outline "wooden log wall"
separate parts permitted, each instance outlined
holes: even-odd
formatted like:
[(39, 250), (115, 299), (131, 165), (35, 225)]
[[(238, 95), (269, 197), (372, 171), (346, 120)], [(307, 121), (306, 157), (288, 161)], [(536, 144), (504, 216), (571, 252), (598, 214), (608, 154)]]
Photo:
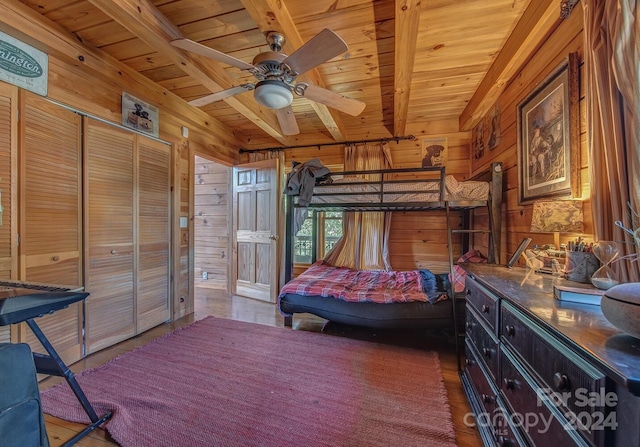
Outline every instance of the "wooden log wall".
[[(572, 52), (578, 53), (579, 66), (580, 142), (580, 157), (579, 164), (580, 192), (576, 199), (583, 199), (584, 229), (582, 234), (560, 234), (560, 242), (563, 243), (578, 236), (583, 236), (587, 240), (593, 240), (593, 227), (590, 202), (590, 191), (588, 170), (589, 160), (586, 131), (585, 99), (582, 79), (584, 79), (583, 16), (582, 5), (578, 3), (569, 18), (561, 22), (545, 41), (541, 42), (537, 52), (532, 56), (511, 81), (498, 100), (498, 104), (501, 111), (501, 142), (483, 161), (478, 170), (484, 169), (490, 162), (499, 161), (503, 163), (505, 187), (505, 204), (503, 208), (503, 227), (502, 260), (508, 260), (525, 236), (533, 238), (531, 244), (545, 245), (553, 243), (553, 233), (531, 233), (532, 204), (520, 205), (518, 201), (518, 163), (517, 106)], [(520, 264), (525, 265), (521, 257)]]
[[(21, 40), (47, 53), (49, 58), (49, 69), (48, 98), (62, 106), (117, 124), (121, 119), (121, 96), (124, 91), (159, 108), (159, 138), (172, 144), (173, 169), (172, 178), (172, 189), (174, 193), (172, 220), (173, 234), (173, 260), (172, 264), (173, 296), (173, 318), (192, 312), (193, 254), (192, 183), (191, 161), (196, 151), (226, 165), (237, 164), (239, 143), (233, 132), (204, 112), (187, 105), (185, 101), (99, 50), (85, 46), (73, 35), (66, 32), (44, 17), (25, 5), (15, 2), (3, 2), (0, 6), (0, 30)], [(187, 227), (181, 228), (180, 217), (187, 218)], [(17, 141), (10, 141), (12, 151), (16, 150)], [(184, 129), (188, 129), (188, 137), (183, 136)]]
[[(392, 267), (397, 270), (428, 269), (438, 273), (448, 271), (447, 227), (444, 211), (393, 212), (390, 239), (390, 255)], [(468, 180), (470, 175), (469, 162), (470, 132), (458, 132), (458, 119), (451, 119), (408, 127), (408, 134), (415, 136), (415, 141), (405, 140), (389, 143), (395, 168), (409, 168), (422, 166), (422, 139), (427, 138), (447, 138), (447, 159), (446, 163), (447, 173), (453, 175), (460, 181)], [(320, 159), (324, 165), (336, 170), (342, 169), (344, 153), (342, 145), (313, 148), (286, 149), (285, 154), (285, 165), (290, 166), (292, 161), (302, 162), (315, 158)], [(460, 237), (455, 237), (454, 242), (454, 253), (458, 256), (462, 255), (461, 250)], [(461, 228), (461, 218), (457, 214), (452, 216), (452, 228)], [(362, 135), (357, 138), (368, 139), (372, 136)]]
[(195, 177), (194, 188), (194, 248), (195, 252), (194, 263), (194, 286), (228, 291), (229, 275), (230, 246), (228, 218), (228, 196), (229, 168), (203, 157), (196, 156), (194, 173)]

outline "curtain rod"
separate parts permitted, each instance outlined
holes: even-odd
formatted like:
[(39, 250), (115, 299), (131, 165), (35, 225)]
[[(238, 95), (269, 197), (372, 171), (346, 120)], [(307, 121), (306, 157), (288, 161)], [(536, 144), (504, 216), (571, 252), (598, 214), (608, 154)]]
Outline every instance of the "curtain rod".
[(364, 140), (339, 142), (315, 144), (292, 146), (285, 146), (256, 149), (239, 148), (239, 153), (243, 153), (262, 152), (266, 151), (273, 152), (289, 149), (300, 148), (316, 147), (319, 149), (324, 146), (347, 145), (369, 143), (394, 141), (397, 143), (401, 140), (408, 140), (412, 141), (416, 140), (416, 137), (412, 135), (400, 136), (385, 138)]

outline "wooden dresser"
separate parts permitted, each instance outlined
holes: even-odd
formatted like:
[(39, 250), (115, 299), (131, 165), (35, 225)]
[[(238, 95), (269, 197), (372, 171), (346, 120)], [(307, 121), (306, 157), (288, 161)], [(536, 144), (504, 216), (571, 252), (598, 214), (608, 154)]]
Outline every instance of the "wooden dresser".
[(581, 446), (614, 447), (640, 446), (640, 341), (616, 329), (603, 316), (599, 306), (559, 302), (553, 298), (553, 284), (571, 285), (570, 281), (520, 268), (509, 269), (504, 266), (481, 264), (465, 264), (467, 293), (465, 359), (461, 380), (475, 416), (465, 418), (465, 424), (477, 424), (485, 446), (551, 446), (556, 447)]

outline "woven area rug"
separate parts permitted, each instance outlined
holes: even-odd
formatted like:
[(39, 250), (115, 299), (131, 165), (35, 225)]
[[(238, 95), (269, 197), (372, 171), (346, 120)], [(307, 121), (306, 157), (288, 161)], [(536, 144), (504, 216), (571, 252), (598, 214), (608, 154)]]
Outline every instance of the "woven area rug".
[[(145, 346), (119, 356), (97, 368), (84, 371), (75, 376), (99, 415), (110, 409), (115, 415), (105, 425), (113, 439), (125, 447), (192, 447), (261, 446), (265, 447), (412, 446), (455, 446), (455, 435), (437, 353), (298, 330), (285, 329), (212, 317), (208, 317), (153, 341)], [(45, 413), (74, 422), (88, 422), (88, 418), (65, 382), (41, 393)]]

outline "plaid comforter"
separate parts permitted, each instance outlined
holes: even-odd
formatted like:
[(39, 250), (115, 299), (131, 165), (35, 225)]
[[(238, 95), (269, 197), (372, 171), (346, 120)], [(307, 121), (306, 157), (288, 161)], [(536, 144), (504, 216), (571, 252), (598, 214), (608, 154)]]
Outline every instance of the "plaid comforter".
[(430, 301), (425, 291), (424, 277), (418, 270), (408, 271), (360, 271), (342, 267), (334, 267), (320, 261), (313, 265), (302, 274), (285, 285), (280, 292), (279, 298), (289, 293), (306, 296), (317, 296), (330, 297), (352, 302), (397, 303), (415, 301), (425, 302)]

